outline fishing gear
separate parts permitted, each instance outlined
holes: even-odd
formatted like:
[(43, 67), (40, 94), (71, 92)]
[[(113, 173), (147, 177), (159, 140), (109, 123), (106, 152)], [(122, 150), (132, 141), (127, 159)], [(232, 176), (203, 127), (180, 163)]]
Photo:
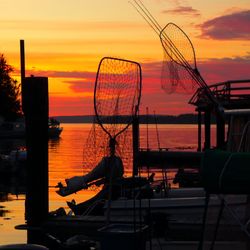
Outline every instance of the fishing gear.
[(162, 71), (162, 77), (161, 82), (163, 90), (167, 93), (179, 92), (186, 93), (194, 93), (199, 86), (199, 97), (202, 97), (203, 102), (208, 102), (214, 106), (218, 114), (222, 114), (224, 110), (201, 75), (197, 67), (195, 51), (192, 42), (184, 31), (174, 23), (169, 23), (162, 28), (154, 17), (145, 6), (141, 0), (134, 0), (130, 3), (143, 18), (159, 37), (164, 51), (164, 57)]

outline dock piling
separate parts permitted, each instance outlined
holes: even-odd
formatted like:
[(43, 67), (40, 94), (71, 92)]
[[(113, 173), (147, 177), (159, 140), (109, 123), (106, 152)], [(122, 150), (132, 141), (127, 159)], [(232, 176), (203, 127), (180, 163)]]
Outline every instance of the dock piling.
[[(46, 219), (48, 215), (48, 77), (25, 77), (22, 86), (22, 94), (23, 110), (25, 115), (26, 131), (27, 164), (27, 188), (25, 209), (26, 215), (26, 219), (28, 228), (38, 228)], [(37, 244), (42, 243), (41, 235), (39, 235), (39, 230), (28, 230), (28, 243), (35, 243)]]

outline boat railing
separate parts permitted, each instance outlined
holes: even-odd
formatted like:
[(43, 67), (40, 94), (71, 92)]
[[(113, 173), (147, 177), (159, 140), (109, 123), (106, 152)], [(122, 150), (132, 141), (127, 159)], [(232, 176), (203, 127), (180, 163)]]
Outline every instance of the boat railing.
[[(242, 102), (246, 107), (246, 101), (249, 105), (250, 101), (250, 79), (245, 79), (247, 80), (231, 80), (214, 84), (210, 85), (209, 87), (212, 93), (219, 103), (224, 106), (228, 106), (234, 104), (235, 102), (240, 103)], [(192, 97), (189, 102), (191, 104), (198, 106), (202, 103), (207, 103), (207, 99), (204, 94), (204, 88), (199, 88)]]

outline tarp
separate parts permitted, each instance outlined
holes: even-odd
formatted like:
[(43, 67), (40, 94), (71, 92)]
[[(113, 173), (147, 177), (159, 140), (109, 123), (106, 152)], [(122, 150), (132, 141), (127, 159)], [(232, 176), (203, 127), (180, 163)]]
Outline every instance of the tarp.
[(217, 150), (206, 150), (202, 158), (201, 165), (201, 170), (202, 182), (206, 191), (210, 193), (235, 194), (250, 194), (250, 152), (232, 152)]

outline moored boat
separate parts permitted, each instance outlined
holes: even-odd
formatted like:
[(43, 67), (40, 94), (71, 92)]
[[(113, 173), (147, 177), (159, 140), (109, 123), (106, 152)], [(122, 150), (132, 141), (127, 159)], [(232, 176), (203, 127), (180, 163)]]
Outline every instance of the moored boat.
[[(155, 185), (153, 181), (149, 183), (155, 195), (151, 197), (141, 197), (135, 193), (144, 189), (133, 186), (138, 190), (131, 188), (135, 195), (131, 197), (122, 196), (112, 202), (107, 201), (103, 208), (103, 213), (97, 216), (105, 222), (103, 215), (109, 215), (111, 222), (115, 223), (123, 218), (123, 220), (132, 223), (148, 223), (147, 218), (149, 217), (153, 218), (153, 225), (160, 226), (162, 231), (167, 230), (169, 235), (180, 239), (186, 235), (194, 235), (192, 239), (199, 241), (201, 232), (203, 220), (204, 210), (206, 206), (206, 193), (203, 186), (204, 183), (200, 182), (200, 187), (192, 188), (181, 188), (177, 189), (169, 188), (169, 183), (161, 180), (159, 185)], [(221, 124), (218, 120), (217, 127), (217, 148), (233, 154), (240, 149), (242, 151), (249, 152), (249, 134), (247, 130), (250, 111), (249, 113), (250, 97), (244, 93), (237, 94), (238, 99), (234, 93), (234, 89), (239, 89), (236, 85), (243, 82), (232, 81), (224, 83), (228, 86), (232, 82), (231, 90), (228, 90), (227, 97), (221, 95), (217, 98), (226, 98), (221, 101), (227, 109), (226, 123)], [(193, 104), (197, 106), (197, 111), (206, 113), (205, 128), (205, 138), (204, 149), (199, 145), (200, 152), (184, 152), (158, 151), (142, 150), (138, 147), (134, 153), (137, 154), (136, 163), (140, 169), (138, 173), (144, 168), (148, 175), (156, 169), (164, 176), (172, 169), (192, 168), (196, 169), (196, 173), (200, 174), (200, 168), (204, 159), (204, 151), (212, 148), (210, 144), (211, 136), (210, 129), (211, 123), (206, 114), (212, 112), (210, 104), (198, 98), (194, 103), (194, 97), (192, 100)], [(221, 226), (223, 233), (222, 239), (229, 239), (235, 242), (237, 238), (242, 237), (241, 231), (242, 227), (239, 227), (239, 221), (247, 221), (249, 218), (247, 212), (249, 202), (247, 196), (244, 192), (241, 194), (227, 195), (222, 197), (229, 207), (237, 211), (237, 216), (234, 216), (230, 213), (224, 216), (221, 222)], [(213, 232), (222, 203), (220, 197), (216, 193), (210, 196), (209, 209), (209, 216), (206, 222), (211, 240)], [(83, 219), (89, 217), (94, 209), (91, 209), (81, 217)], [(228, 227), (234, 232), (232, 236), (228, 237)], [(244, 87), (244, 91), (248, 91), (249, 87)], [(74, 220), (74, 216), (69, 216), (69, 218)], [(182, 178), (189, 178), (187, 174)], [(243, 83), (249, 84), (249, 80)], [(87, 229), (90, 225), (86, 223)], [(219, 84), (219, 88), (224, 84)], [(224, 133), (227, 128), (228, 132)], [(84, 227), (84, 223), (80, 226)]]
[(57, 120), (53, 118), (49, 118), (48, 125), (48, 134), (49, 138), (59, 138), (61, 133), (62, 133), (63, 129), (60, 125), (60, 122)]
[[(4, 121), (0, 124), (0, 138), (4, 139), (8, 139), (25, 138), (25, 123), (24, 119), (21, 119), (14, 122)], [(61, 133), (62, 133), (63, 129), (60, 125), (60, 122), (53, 118), (50, 118), (48, 121), (48, 137), (51, 138), (59, 138)]]

